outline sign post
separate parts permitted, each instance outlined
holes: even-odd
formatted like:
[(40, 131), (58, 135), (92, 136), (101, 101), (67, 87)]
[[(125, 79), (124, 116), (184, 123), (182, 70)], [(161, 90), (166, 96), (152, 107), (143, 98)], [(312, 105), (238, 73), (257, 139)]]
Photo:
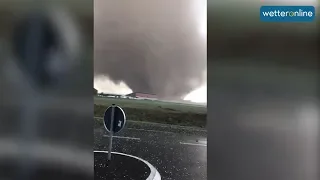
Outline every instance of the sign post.
[(114, 105), (112, 105), (111, 108), (112, 109), (111, 116), (111, 120), (110, 125), (111, 123), (109, 134), (109, 142), (108, 155), (108, 159), (110, 162), (111, 158), (112, 145), (113, 135), (113, 131), (114, 115)]
[(126, 121), (126, 117), (124, 112), (121, 107), (114, 105), (116, 104), (112, 104), (112, 106), (108, 107), (104, 115), (104, 125), (106, 129), (109, 133), (109, 141), (108, 154), (108, 158), (109, 162), (111, 160), (112, 148), (113, 135), (121, 131), (125, 125)]

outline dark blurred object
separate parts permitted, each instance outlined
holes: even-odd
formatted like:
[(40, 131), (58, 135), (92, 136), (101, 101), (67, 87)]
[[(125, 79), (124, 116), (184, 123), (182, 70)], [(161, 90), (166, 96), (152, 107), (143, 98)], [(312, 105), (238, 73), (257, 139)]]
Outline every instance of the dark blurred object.
[(51, 75), (47, 66), (46, 65), (50, 63), (49, 61), (51, 60), (50, 56), (58, 50), (58, 35), (49, 19), (45, 15), (44, 13), (37, 13), (39, 14), (32, 13), (24, 19), (18, 23), (14, 30), (13, 38), (13, 44), (14, 54), (16, 54), (18, 62), (21, 68), (25, 73), (30, 75), (32, 79), (36, 82), (38, 86), (44, 86), (53, 83), (52, 81), (53, 75)]
[(93, 28), (93, 2), (86, 0), (75, 1), (71, 0), (61, 1), (1, 0), (0, 5), (0, 90), (1, 97), (0, 104), (0, 179), (78, 179), (93, 179), (93, 173), (93, 128), (92, 124), (93, 106), (92, 88), (93, 72), (92, 50)]
[(308, 5), (318, 2), (294, 1), (280, 1), (274, 2), (244, 1), (226, 0), (228, 1), (208, 1), (208, 121), (209, 143), (208, 162), (208, 179), (227, 180), (319, 180), (319, 154), (320, 130), (319, 75), (319, 30), (316, 23), (264, 23), (259, 21), (259, 9), (262, 4), (283, 5)]

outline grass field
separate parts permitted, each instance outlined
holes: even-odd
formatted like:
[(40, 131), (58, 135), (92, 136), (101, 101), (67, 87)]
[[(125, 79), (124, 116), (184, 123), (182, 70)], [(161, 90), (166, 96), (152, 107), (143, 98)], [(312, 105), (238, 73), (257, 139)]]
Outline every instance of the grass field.
[(94, 97), (95, 102), (94, 111), (96, 117), (102, 117), (107, 107), (113, 104), (118, 105), (123, 108), (126, 114), (128, 120), (141, 121), (155, 122), (159, 123), (177, 125), (190, 126), (201, 127), (205, 127), (206, 123), (206, 118), (207, 110), (206, 106), (194, 104), (186, 104), (180, 103), (159, 101), (143, 100), (124, 99), (118, 98)]

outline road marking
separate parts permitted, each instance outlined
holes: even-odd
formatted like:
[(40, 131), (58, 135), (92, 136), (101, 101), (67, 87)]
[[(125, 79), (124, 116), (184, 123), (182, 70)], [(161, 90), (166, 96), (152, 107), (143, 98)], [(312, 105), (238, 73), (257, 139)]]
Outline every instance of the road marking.
[[(161, 178), (160, 174), (154, 166), (152, 165), (147, 161), (143, 159), (136, 156), (131, 155), (117, 152), (112, 152), (112, 154), (116, 154), (124, 156), (128, 156), (129, 157), (134, 158), (144, 163), (149, 167), (150, 171), (151, 171), (149, 176), (148, 176), (146, 180), (161, 180)], [(108, 153), (108, 151), (94, 151), (94, 153)]]
[(176, 133), (164, 131), (154, 130), (138, 129), (139, 128), (128, 128), (126, 129), (135, 130), (143, 131), (152, 132), (165, 133), (171, 134), (175, 134)]
[(207, 147), (207, 144), (202, 144), (190, 143), (180, 142), (180, 144), (185, 145), (199, 146)]
[[(142, 139), (138, 138), (131, 137), (117, 136), (113, 136), (113, 138), (127, 139), (137, 140), (139, 141)], [(109, 137), (109, 135), (103, 135), (103, 137)]]
[(207, 144), (207, 141), (205, 140), (199, 140), (198, 142), (202, 144)]

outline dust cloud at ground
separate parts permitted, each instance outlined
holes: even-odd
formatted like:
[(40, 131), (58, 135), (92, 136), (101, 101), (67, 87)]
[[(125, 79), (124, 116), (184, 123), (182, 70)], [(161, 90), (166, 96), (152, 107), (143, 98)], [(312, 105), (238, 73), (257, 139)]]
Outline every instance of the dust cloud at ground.
[[(173, 1), (169, 0), (157, 1), (144, 0), (132, 1), (111, 1), (95, 0), (94, 51), (94, 64), (95, 78), (102, 75), (108, 77), (116, 84), (122, 80), (133, 91), (156, 94), (160, 97), (167, 98), (181, 98), (193, 90), (203, 85), (203, 78), (202, 74), (206, 68), (206, 38), (201, 31), (204, 22), (201, 15), (201, 5), (202, 1), (182, 0), (177, 0)], [(95, 87), (101, 86), (96, 80)], [(207, 9), (204, 4), (203, 9)]]

